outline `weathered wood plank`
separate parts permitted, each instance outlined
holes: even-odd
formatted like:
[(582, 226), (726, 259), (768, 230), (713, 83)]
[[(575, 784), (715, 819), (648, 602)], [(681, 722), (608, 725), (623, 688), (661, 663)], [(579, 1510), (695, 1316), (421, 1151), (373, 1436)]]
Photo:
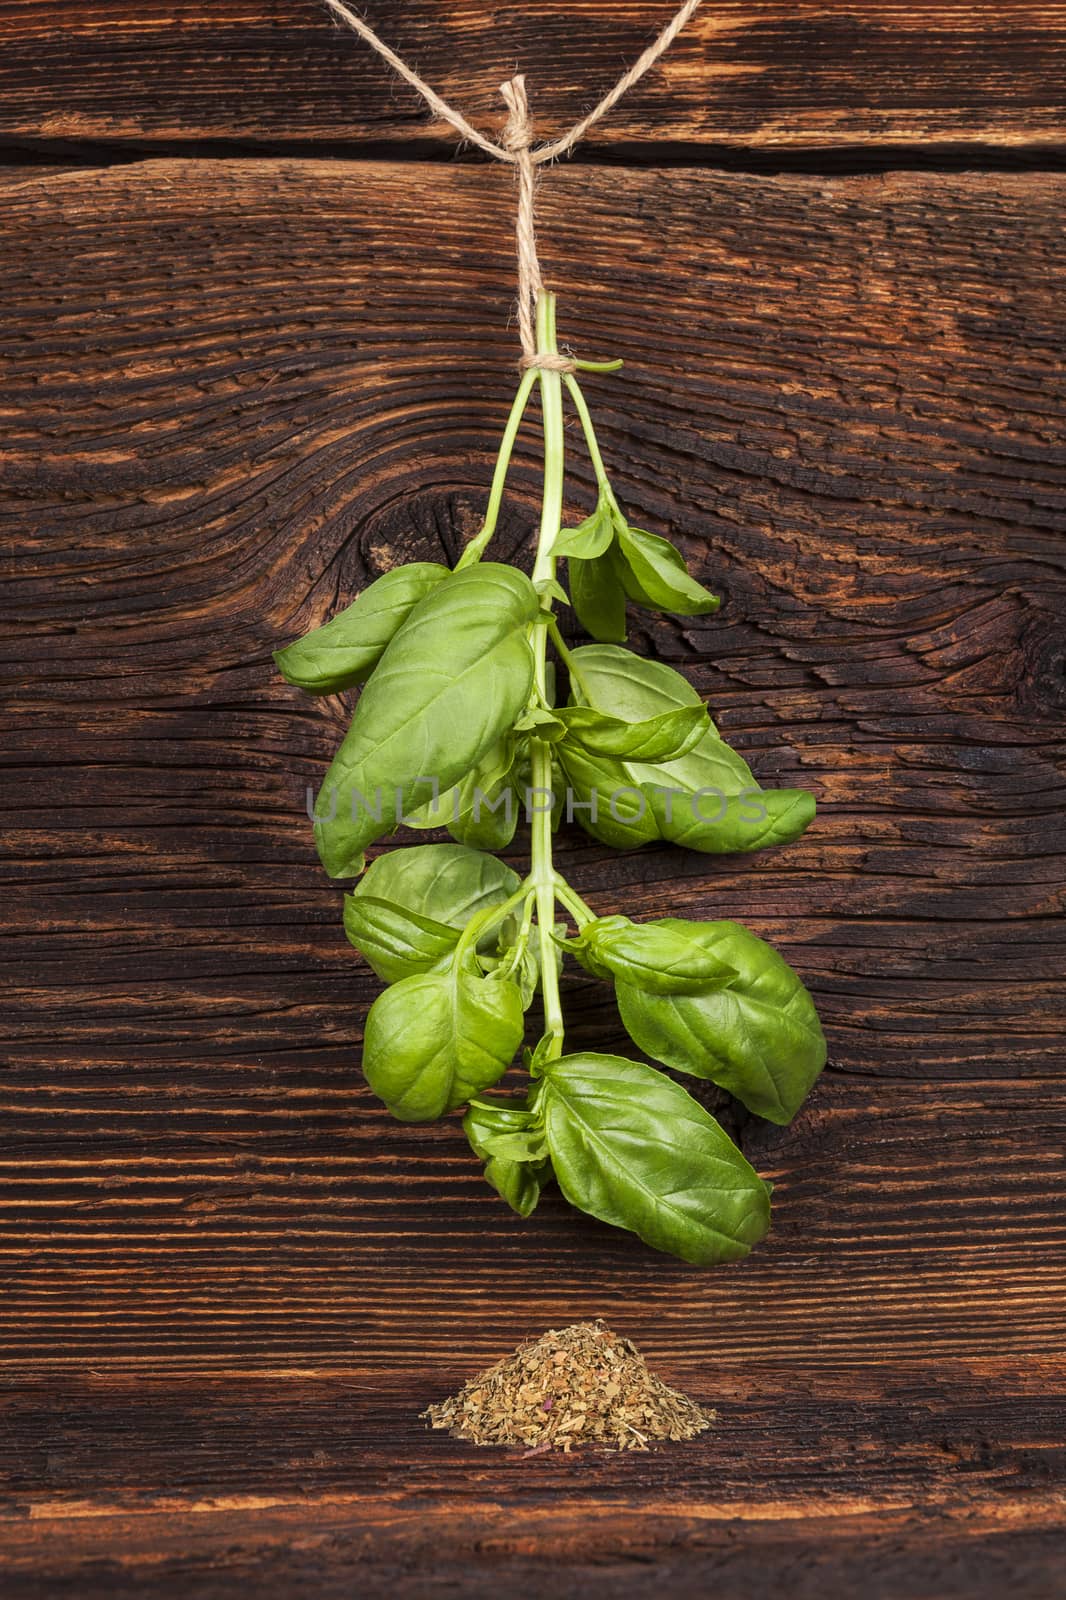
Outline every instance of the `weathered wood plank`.
[(700, 1274), (648, 1252), (633, 1239), (580, 1218), (552, 1193), (525, 1226), (491, 1195), (452, 1124), (411, 1130), (392, 1124), (356, 1083), (355, 1048), (336, 1049), (332, 1071), (272, 1072), (268, 1061), (214, 1065), (215, 1090), (201, 1088), (208, 1068), (112, 1073), (110, 1086), (60, 1092), (7, 1090), (3, 1112), (14, 1134), (0, 1169), (0, 1256), (4, 1271), (7, 1326), (0, 1330), (0, 1372), (76, 1376), (87, 1368), (148, 1378), (287, 1372), (426, 1382), (426, 1362), (441, 1366), (443, 1383), (507, 1350), (534, 1328), (604, 1314), (695, 1388), (728, 1370), (740, 1376), (787, 1366), (798, 1383), (818, 1380), (828, 1361), (851, 1368), (913, 1363), (920, 1370), (991, 1358), (1015, 1370), (1061, 1356), (1064, 1112), (1041, 1083), (939, 1089), (832, 1074), (790, 1130), (745, 1130), (746, 1152), (775, 1185), (775, 1232), (742, 1269)]
[(150, 1595), (193, 1600), (223, 1600), (246, 1587), (261, 1595), (292, 1597), (310, 1591), (324, 1600), (347, 1600), (353, 1591), (381, 1600), (400, 1594), (415, 1600), (454, 1594), (489, 1600), (503, 1589), (518, 1600), (539, 1600), (547, 1588), (581, 1596), (603, 1593), (644, 1600), (663, 1592), (689, 1600), (714, 1592), (725, 1600), (742, 1600), (781, 1574), (798, 1600), (820, 1600), (862, 1592), (877, 1600), (967, 1600), (1011, 1594), (1026, 1600), (1057, 1600), (1063, 1533), (1047, 1497), (1030, 1497), (1028, 1527), (1002, 1508), (941, 1518), (925, 1507), (833, 1515), (814, 1502), (797, 1515), (775, 1515), (763, 1502), (753, 1516), (722, 1511), (717, 1483), (712, 1501), (695, 1501), (680, 1482), (665, 1497), (621, 1510), (618, 1491), (599, 1501), (581, 1492), (586, 1464), (572, 1468), (551, 1497), (532, 1508), (521, 1488), (527, 1476), (543, 1477), (541, 1464), (522, 1462), (507, 1487), (505, 1508), (487, 1470), (461, 1501), (426, 1492), (417, 1477), (402, 1508), (393, 1501), (331, 1495), (264, 1504), (231, 1495), (187, 1510), (172, 1500), (160, 1511), (42, 1516), (11, 1528), (6, 1591), (13, 1596), (72, 1594), (91, 1600)]
[[(869, 0), (860, 7), (845, 0), (725, 0), (703, 8), (665, 62), (590, 136), (590, 149), (657, 141), (777, 150), (815, 146), (980, 144), (1009, 147), (1061, 143), (1066, 127), (1060, 90), (1066, 63), (1066, 10), (1058, 3)], [(277, 0), (268, 7), (235, 0), (174, 6), (167, 0), (97, 0), (90, 6), (42, 0), (9, 0), (0, 6), (0, 136), (12, 141), (136, 143), (183, 140), (298, 141), (314, 145), (452, 137), (359, 41), (329, 23), (315, 0)], [(653, 8), (633, 0), (543, 0), (536, 8), (422, 0), (367, 0), (367, 19), (443, 93), (489, 131), (500, 124), (497, 85), (518, 67), (528, 73), (542, 130), (559, 133), (606, 91), (671, 13), (665, 0)]]
[(749, 1594), (779, 1571), (799, 1597), (847, 1595), (860, 1584), (877, 1597), (1051, 1596), (1061, 1549), (1061, 1510), (1052, 1481), (1061, 1457), (1061, 1400), (1053, 1394), (1037, 1398), (996, 1367), (951, 1372), (951, 1394), (890, 1369), (870, 1382), (839, 1379), (828, 1366), (812, 1386), (784, 1370), (754, 1384), (727, 1374), (706, 1382), (719, 1408), (714, 1434), (679, 1448), (645, 1455), (529, 1461), (518, 1454), (479, 1453), (421, 1430), (412, 1414), (426, 1383), (398, 1391), (346, 1381), (173, 1386), (100, 1384), (8, 1397), (0, 1456), (11, 1515), (3, 1527), (6, 1592), (104, 1594), (229, 1595), (240, 1582), (266, 1594), (474, 1594), (508, 1591), (534, 1599), (562, 1566), (568, 1593), (691, 1594)]
[[(575, 832), (563, 845), (569, 872), (601, 910), (736, 915), (777, 940), (810, 982), (830, 1031), (831, 1068), (792, 1128), (739, 1127), (747, 1153), (775, 1182), (775, 1233), (742, 1267), (701, 1275), (571, 1213), (553, 1196), (523, 1225), (485, 1189), (453, 1126), (402, 1128), (377, 1109), (356, 1071), (364, 1008), (375, 987), (346, 946), (301, 813), (347, 715), (341, 699), (312, 705), (274, 679), (268, 652), (397, 558), (454, 555), (476, 524), (513, 372), (506, 173), (470, 168), (264, 161), (147, 163), (101, 172), (7, 171), (0, 273), (18, 299), (0, 337), (7, 714), (0, 866), (10, 950), (0, 1175), (5, 1549), (21, 1592), (222, 1594), (245, 1581), (266, 1595), (350, 1593), (358, 1559), (360, 1592), (416, 1593), (431, 1547), (446, 1590), (535, 1592), (551, 1554), (619, 1594), (729, 1592), (776, 1565), (797, 1595), (847, 1593), (871, 1570), (887, 1596), (1042, 1594), (1055, 1556), (1063, 1383), (1062, 815), (1063, 405), (1059, 232), (1065, 179), (997, 175), (834, 180), (567, 169), (544, 184), (543, 255), (576, 348), (628, 357), (625, 372), (593, 383), (604, 446), (624, 500), (655, 530), (672, 530), (725, 603), (717, 618), (639, 627), (641, 645), (687, 669), (762, 777), (816, 788), (820, 819), (796, 847), (750, 860), (714, 861), (664, 850), (616, 858)], [(419, 1430), (417, 1408), (531, 1331), (591, 1314), (614, 1320), (674, 1379), (722, 1406), (722, 1429), (676, 1454), (567, 1464), (482, 1457)], [(531, 528), (538, 449), (532, 429), (520, 447), (502, 544), (516, 549)], [(605, 991), (579, 977), (568, 988), (578, 1041), (622, 1044)], [(589, 476), (579, 456), (569, 504), (587, 504)]]
[[(825, 802), (818, 827), (780, 856), (713, 862), (665, 851), (621, 858), (604, 878), (601, 851), (578, 834), (568, 846), (577, 881), (609, 911), (638, 893), (650, 914), (685, 899), (749, 918), (788, 946), (810, 975), (845, 1067), (927, 1076), (1010, 1074), (1058, 1059), (1053, 995), (1061, 976), (1061, 714), (1061, 316), (1052, 285), (1062, 183), (1028, 179), (739, 180), (682, 174), (647, 179), (568, 172), (544, 189), (544, 252), (579, 347), (625, 352), (633, 369), (596, 387), (604, 438), (627, 502), (656, 527), (674, 527), (727, 602), (718, 618), (645, 630), (653, 648), (690, 666), (726, 728), (768, 780), (810, 782)], [(333, 976), (349, 969), (331, 890), (310, 857), (301, 806), (345, 722), (341, 701), (310, 705), (272, 679), (268, 651), (399, 555), (453, 555), (474, 524), (510, 379), (507, 236), (495, 219), (508, 179), (493, 172), (165, 163), (132, 170), (10, 180), (8, 249), (25, 259), (20, 334), (7, 343), (5, 466), (14, 549), (16, 723), (4, 757), (22, 894), (7, 906), (29, 931), (43, 915), (57, 944), (24, 943), (29, 972), (60, 979), (66, 1004), (45, 1029), (56, 1053), (109, 1059), (116, 1039), (150, 1039), (157, 1048), (305, 1045), (309, 1016), (332, 1038), (351, 1038), (352, 1020)], [(511, 543), (527, 534), (537, 445), (531, 436), (518, 460)], [(20, 1034), (32, 1050), (42, 1028), (31, 983)], [(142, 928), (159, 947), (151, 992), (143, 991)], [(278, 974), (298, 983), (300, 1008), (278, 1014)]]

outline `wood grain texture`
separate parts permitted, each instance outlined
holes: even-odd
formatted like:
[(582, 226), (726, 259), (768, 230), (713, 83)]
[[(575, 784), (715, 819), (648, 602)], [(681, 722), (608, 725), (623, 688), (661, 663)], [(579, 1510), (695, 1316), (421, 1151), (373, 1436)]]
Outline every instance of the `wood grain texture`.
[[(1061, 86), (1066, 68), (1066, 6), (1010, 0), (923, 0), (907, 5), (887, 0), (724, 0), (704, 7), (664, 61), (589, 138), (590, 151), (653, 141), (772, 150), (870, 145), (1061, 146), (1066, 133)], [(171, 0), (97, 0), (85, 6), (58, 0), (3, 0), (0, 4), (0, 137), (16, 142), (141, 144), (193, 140), (330, 144), (455, 138), (357, 37), (330, 24), (316, 0), (224, 0), (175, 4)], [(669, 0), (541, 0), (536, 7), (433, 0), (366, 0), (367, 20), (440, 91), (489, 131), (503, 120), (496, 86), (519, 68), (528, 74), (538, 123), (545, 135), (566, 129), (612, 85), (672, 12)]]
[[(394, 1125), (363, 1088), (356, 1063), (371, 980), (342, 938), (338, 898), (314, 860), (303, 804), (346, 724), (347, 700), (307, 701), (273, 676), (269, 652), (400, 558), (453, 557), (476, 525), (513, 376), (506, 173), (433, 164), (155, 161), (103, 171), (7, 170), (0, 273), (16, 308), (0, 335), (7, 704), (0, 867), (9, 952), (0, 1202), (3, 1545), (14, 1594), (349, 1594), (544, 1593), (545, 1562), (565, 1561), (573, 1594), (747, 1593), (772, 1569), (795, 1595), (1050, 1595), (1063, 1542), (1063, 1027), (1063, 339), (1059, 240), (1065, 179), (1019, 175), (756, 179), (693, 171), (558, 170), (543, 189), (543, 253), (567, 340), (583, 353), (626, 356), (626, 371), (589, 387), (622, 501), (654, 531), (671, 531), (725, 604), (716, 618), (638, 624), (638, 646), (686, 669), (763, 780), (812, 786), (822, 806), (811, 832), (788, 850), (717, 862), (665, 849), (615, 857), (576, 832), (562, 846), (567, 870), (600, 911), (737, 916), (776, 941), (807, 979), (828, 1027), (831, 1067), (791, 1129), (738, 1121), (746, 1153), (776, 1183), (774, 1234), (743, 1266), (700, 1274), (572, 1213), (553, 1195), (523, 1224), (485, 1188), (455, 1126)], [(635, 1337), (664, 1373), (723, 1411), (713, 1435), (636, 1460), (520, 1461), (422, 1434), (418, 1409), (532, 1331), (595, 1314)], [(533, 528), (538, 453), (533, 429), (523, 433), (501, 543), (517, 552)], [(578, 976), (566, 988), (578, 1043), (623, 1044), (606, 991)], [(589, 505), (591, 480), (575, 441), (570, 508)]]
[(800, 1600), (867, 1592), (877, 1600), (962, 1600), (1013, 1593), (1054, 1600), (1062, 1549), (1056, 1471), (1061, 1468), (1061, 1431), (1054, 1401), (1033, 1402), (988, 1369), (926, 1384), (901, 1374), (889, 1381), (797, 1384), (787, 1370), (737, 1384), (728, 1377), (715, 1384), (720, 1416), (711, 1440), (648, 1455), (531, 1461), (515, 1454), (485, 1456), (438, 1436), (423, 1437), (408, 1410), (417, 1392), (308, 1381), (198, 1385), (195, 1390), (91, 1383), (76, 1394), (21, 1395), (6, 1403), (3, 1454), (11, 1464), (11, 1506), (32, 1485), (35, 1514), (3, 1523), (6, 1594), (232, 1596), (245, 1586), (265, 1594), (488, 1597), (505, 1591), (533, 1600), (550, 1591), (570, 1596), (751, 1595), (778, 1576)]

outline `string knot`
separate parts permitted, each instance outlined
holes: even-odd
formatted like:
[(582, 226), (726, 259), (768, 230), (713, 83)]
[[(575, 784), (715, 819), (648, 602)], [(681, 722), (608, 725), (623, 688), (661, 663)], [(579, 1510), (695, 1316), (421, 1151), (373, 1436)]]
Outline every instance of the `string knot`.
[(508, 107), (509, 114), (501, 136), (502, 148), (517, 157), (523, 152), (528, 152), (532, 143), (533, 125), (529, 113), (524, 74), (519, 74), (501, 85), (500, 92)]
[(571, 373), (579, 370), (576, 361), (564, 355), (535, 351), (531, 354), (522, 356), (519, 366), (522, 371), (532, 368), (563, 373)]

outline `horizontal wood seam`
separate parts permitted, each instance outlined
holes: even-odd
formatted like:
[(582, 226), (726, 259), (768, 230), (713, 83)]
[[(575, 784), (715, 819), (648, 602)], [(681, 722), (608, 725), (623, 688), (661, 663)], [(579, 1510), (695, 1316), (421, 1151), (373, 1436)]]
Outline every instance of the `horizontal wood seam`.
[[(758, 146), (710, 145), (681, 139), (584, 148), (565, 159), (579, 166), (641, 170), (678, 167), (759, 175), (857, 176), (874, 172), (939, 172), (1066, 171), (1066, 146), (1036, 142), (1021, 145), (966, 142), (905, 144), (877, 141), (846, 146), (802, 146), (772, 151)], [(443, 139), (324, 141), (309, 139), (261, 140), (199, 139), (105, 139), (77, 141), (0, 136), (0, 165), (23, 166), (74, 161), (93, 167), (132, 166), (144, 161), (166, 159), (251, 160), (306, 159), (405, 164), (439, 163), (479, 165), (488, 158)]]

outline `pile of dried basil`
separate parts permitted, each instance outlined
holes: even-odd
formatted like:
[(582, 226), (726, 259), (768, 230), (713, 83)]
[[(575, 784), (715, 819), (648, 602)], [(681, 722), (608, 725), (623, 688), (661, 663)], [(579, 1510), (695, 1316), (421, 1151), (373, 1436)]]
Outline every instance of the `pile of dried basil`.
[(644, 1450), (652, 1440), (686, 1441), (709, 1428), (715, 1415), (652, 1375), (635, 1344), (613, 1333), (601, 1320), (546, 1332), (467, 1383), (458, 1394), (431, 1406), (422, 1414), (433, 1427), (478, 1445), (525, 1447), (526, 1453), (566, 1452), (581, 1446), (615, 1450)]

